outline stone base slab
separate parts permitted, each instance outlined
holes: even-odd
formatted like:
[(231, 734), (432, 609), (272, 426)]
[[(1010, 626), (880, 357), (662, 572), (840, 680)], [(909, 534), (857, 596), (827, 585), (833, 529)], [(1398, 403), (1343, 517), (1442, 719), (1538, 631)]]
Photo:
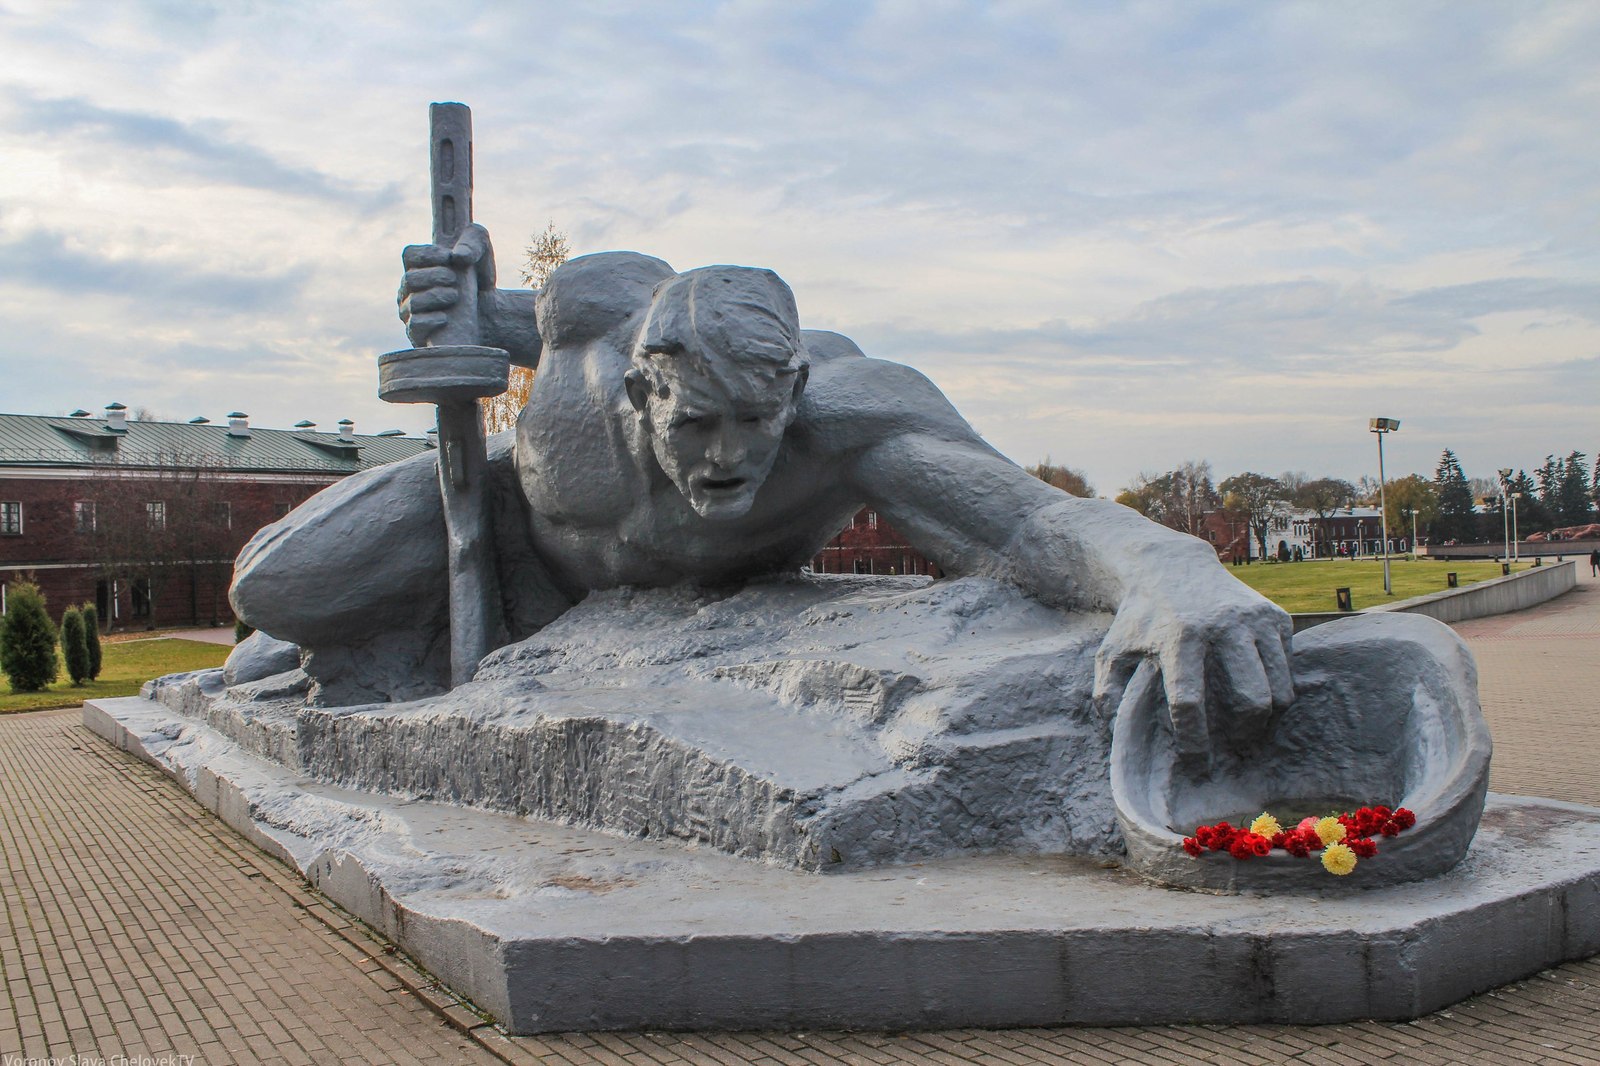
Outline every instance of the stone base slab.
[(253, 756), (206, 725), (139, 697), (91, 702), (84, 707), (85, 726), (167, 772), (257, 845), (300, 870), (318, 890), (389, 937), (439, 978), (517, 1032), (611, 1029), (919, 1028), (1190, 1023), (1312, 1023), (1412, 1018), (1553, 965), (1600, 952), (1600, 809), (1492, 794), (1467, 859), (1442, 878), (1361, 892), (1226, 896), (1154, 887), (1127, 871), (1078, 858), (966, 857), (823, 876), (741, 860), (720, 853), (462, 808), (341, 790)]

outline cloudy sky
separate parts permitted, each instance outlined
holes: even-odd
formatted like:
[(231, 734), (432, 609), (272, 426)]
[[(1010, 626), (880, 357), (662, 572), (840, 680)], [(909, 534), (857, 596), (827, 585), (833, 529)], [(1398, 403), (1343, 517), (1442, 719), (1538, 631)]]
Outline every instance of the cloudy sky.
[(1455, 448), (1470, 475), (1600, 446), (1600, 11), (1594, 3), (1153, 3), (763, 2), (429, 3), (0, 1), (0, 411), (54, 414), (118, 401), (178, 419), (245, 409), (260, 426), (355, 418), (361, 431), (431, 425), (427, 408), (386, 406), (375, 397), (375, 355), (405, 344), (393, 307), (399, 248), (427, 237), (426, 104), (455, 99), (474, 107), (478, 217), (495, 236), (502, 283), (515, 283), (522, 246), (552, 219), (580, 252), (633, 247), (684, 268), (724, 261), (773, 267), (793, 285), (805, 325), (849, 333), (868, 353), (919, 367), (1001, 451), (1025, 465), (1051, 455), (1111, 495), (1138, 473), (1207, 458), (1219, 474), (1292, 469), (1351, 478), (1376, 471), (1369, 416), (1403, 419), (1387, 450), (1390, 472), (1431, 471), (1442, 447)]

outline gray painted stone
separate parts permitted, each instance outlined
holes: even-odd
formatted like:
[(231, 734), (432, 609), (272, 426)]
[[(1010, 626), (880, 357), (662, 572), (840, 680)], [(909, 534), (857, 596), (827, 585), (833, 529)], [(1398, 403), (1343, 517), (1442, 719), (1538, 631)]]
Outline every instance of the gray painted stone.
[[(873, 506), (949, 575), (998, 578), (1053, 608), (1116, 612), (1099, 651), (1095, 695), (1114, 705), (1138, 662), (1154, 657), (1193, 747), (1209, 744), (1205, 720), (1233, 716), (1256, 723), (1291, 699), (1287, 616), (1231, 579), (1202, 542), (1171, 532), (1107, 501), (1075, 499), (1031, 477), (985, 445), (928, 380), (909, 368), (865, 357), (844, 337), (802, 331), (789, 288), (770, 271), (717, 266), (676, 274), (663, 262), (633, 253), (604, 253), (563, 264), (530, 306), (526, 294), (490, 293), (476, 301), (483, 341), (540, 370), (511, 444), (491, 451), (501, 597), (509, 640), (521, 640), (592, 591), (632, 586), (726, 585), (799, 569), (863, 505)], [(356, 476), (333, 490), (337, 498), (292, 516), (242, 555), (232, 596), (243, 617), (305, 647), (316, 699), (327, 706), (399, 698), (397, 676), (440, 684), (431, 656), (447, 626), (443, 603), (443, 524), (438, 491), (423, 491), (430, 458)], [(450, 306), (447, 277), (421, 267), (406, 273), (403, 307)], [(475, 253), (489, 255), (487, 235), (475, 230)]]
[(230, 824), (304, 873), (316, 888), (390, 937), (443, 981), (517, 1032), (658, 1028), (862, 1028), (1199, 1023), (1338, 1023), (1364, 1018), (1404, 1020), (1600, 949), (1600, 809), (1493, 795), (1468, 857), (1446, 875), (1424, 882), (1329, 895), (1307, 887), (1267, 895), (1169, 891), (1089, 860), (1032, 856), (954, 858), (819, 877), (656, 841), (631, 840), (547, 822), (339, 789), (250, 755), (215, 731), (154, 701), (134, 698), (86, 704), (84, 724), (174, 775)]
[(1477, 827), (1486, 791), (1492, 743), (1477, 700), (1475, 667), (1467, 647), (1449, 628), (1423, 615), (1360, 615), (1317, 627), (1295, 637), (1296, 701), (1260, 736), (1214, 750), (1204, 762), (1179, 758), (1159, 689), (1136, 680), (1115, 725), (1111, 763), (1112, 789), (1127, 845), (1129, 865), (1169, 884), (1220, 890), (1271, 890), (1324, 885), (1329, 876), (1315, 859), (1298, 859), (1283, 852), (1241, 862), (1219, 851), (1192, 858), (1180, 850), (1181, 839), (1199, 826), (1228, 818), (1237, 826), (1266, 810), (1292, 819), (1373, 804), (1410, 808), (1418, 817), (1416, 828), (1380, 841), (1380, 855), (1362, 862), (1341, 884), (1362, 887), (1423, 879), (1447, 872), (1465, 854)]
[[(445, 520), (435, 456), (355, 475), (256, 536), (240, 556), (231, 597), (244, 620), (302, 648), (300, 671), (230, 688), (204, 675), (155, 687), (153, 694), (326, 784), (552, 818), (808, 870), (845, 870), (977, 851), (1129, 857), (1156, 878), (1212, 884), (1209, 863), (1174, 866), (1170, 835), (1183, 819), (1239, 815), (1227, 804), (1268, 798), (1432, 803), (1393, 879), (1435, 875), (1466, 850), (1486, 783), (1488, 751), (1467, 653), (1437, 626), (1371, 623), (1295, 657), (1287, 615), (1231, 577), (1208, 546), (1105, 500), (1073, 498), (1028, 475), (984, 443), (931, 382), (910, 368), (867, 357), (846, 337), (802, 330), (792, 291), (772, 271), (720, 265), (682, 272), (631, 251), (582, 257), (559, 267), (538, 294), (495, 290), (490, 236), (460, 207), (470, 180), (455, 170), (454, 209), (436, 214), (434, 243), (406, 248), (399, 306), (412, 342), (492, 349), (539, 371), (514, 431), (487, 443), (485, 469), (471, 471), (472, 521)], [(800, 576), (801, 567), (865, 504), (901, 530), (951, 578), (934, 585), (861, 583)], [(418, 353), (384, 357), (384, 390), (419, 397), (407, 374)], [(484, 595), (460, 596), (464, 530), (470, 526), (475, 574), (494, 585)], [(471, 371), (466, 348), (433, 350), (439, 372)], [(1321, 748), (1308, 758), (1296, 737), (1314, 728)]]
[[(405, 704), (316, 710), (257, 688), (227, 690), (206, 672), (155, 682), (148, 694), (313, 778), (338, 786), (560, 820), (624, 835), (706, 846), (765, 862), (828, 873), (962, 853), (999, 852), (1115, 857), (1168, 884), (1226, 890), (1315, 886), (1336, 891), (1435, 876), (1458, 861), (1472, 839), (1484, 793), (1491, 744), (1478, 707), (1472, 658), (1452, 630), (1429, 619), (1402, 615), (1358, 616), (1296, 639), (1296, 700), (1261, 732), (1224, 733), (1202, 759), (1181, 754), (1160, 689), (1141, 671), (1113, 724), (1089, 697), (1108, 616), (1055, 612), (996, 580), (801, 576), (717, 591), (626, 589), (594, 594), (534, 636), (487, 657), (474, 682), (439, 697)], [(1285, 817), (1373, 803), (1411, 807), (1420, 823), (1335, 885), (1317, 862), (1283, 855), (1242, 863), (1217, 853), (1190, 859), (1178, 845), (1197, 824), (1247, 819), (1268, 808)]]
[(300, 647), (290, 642), (278, 640), (258, 630), (238, 644), (230, 654), (224, 666), (224, 680), (229, 686), (252, 681), (300, 668)]

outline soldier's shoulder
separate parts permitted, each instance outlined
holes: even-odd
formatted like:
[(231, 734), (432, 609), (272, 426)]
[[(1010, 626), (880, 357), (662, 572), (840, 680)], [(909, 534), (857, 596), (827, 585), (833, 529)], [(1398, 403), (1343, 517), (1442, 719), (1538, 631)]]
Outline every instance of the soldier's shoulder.
[(936, 431), (965, 425), (940, 391), (925, 375), (911, 367), (885, 360), (862, 357), (827, 361), (813, 367), (810, 381), (802, 401), (800, 415), (806, 425), (822, 436), (832, 438), (849, 447), (859, 447), (895, 433)]

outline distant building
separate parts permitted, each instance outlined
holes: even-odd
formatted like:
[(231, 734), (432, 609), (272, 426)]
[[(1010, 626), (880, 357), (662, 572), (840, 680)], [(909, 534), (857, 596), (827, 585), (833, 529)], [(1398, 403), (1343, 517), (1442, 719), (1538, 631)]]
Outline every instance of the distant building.
[(316, 432), (308, 421), (291, 430), (256, 429), (237, 411), (222, 425), (129, 420), (121, 404), (112, 404), (101, 417), (0, 414), (0, 614), (10, 585), (27, 578), (40, 585), (54, 619), (70, 606), (92, 601), (107, 629), (232, 621), (225, 595), (236, 553), (259, 528), (280, 518), (315, 493), (353, 473), (405, 459), (433, 447), (429, 441), (398, 434), (357, 435), (347, 420), (334, 432)]
[(940, 576), (939, 568), (911, 546), (902, 534), (881, 517), (875, 509), (864, 508), (855, 515), (850, 524), (839, 532), (812, 561), (812, 569), (817, 572), (835, 574), (844, 573), (890, 575), (910, 574)]
[[(1268, 554), (1300, 552), (1301, 558), (1361, 558), (1382, 555), (1385, 549), (1382, 537), (1383, 522), (1380, 509), (1369, 507), (1352, 507), (1341, 509), (1320, 519), (1314, 512), (1299, 511), (1284, 515), (1275, 523), (1268, 539)], [(1390, 555), (1403, 554), (1411, 550), (1411, 537), (1406, 534), (1388, 537), (1387, 551)]]
[[(1382, 555), (1383, 544), (1379, 537), (1382, 524), (1379, 510), (1375, 508), (1344, 508), (1321, 519), (1311, 511), (1280, 512), (1268, 520), (1266, 551), (1268, 559), (1307, 560), (1322, 558), (1360, 558)], [(1207, 513), (1201, 536), (1213, 544), (1222, 563), (1261, 561), (1261, 545), (1244, 521), (1229, 512), (1218, 510)], [(1389, 537), (1388, 551), (1392, 556), (1411, 551), (1410, 536)]]

